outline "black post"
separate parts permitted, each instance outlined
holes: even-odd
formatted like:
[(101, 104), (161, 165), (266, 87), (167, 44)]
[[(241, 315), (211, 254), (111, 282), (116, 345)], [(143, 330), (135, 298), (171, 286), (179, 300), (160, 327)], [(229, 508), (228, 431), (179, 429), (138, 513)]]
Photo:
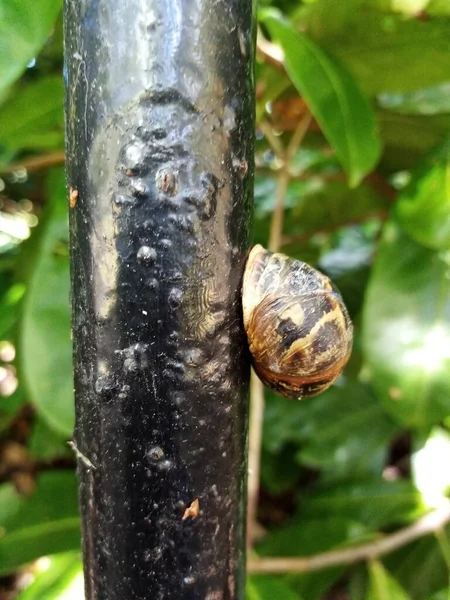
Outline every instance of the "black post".
[(65, 0), (65, 16), (67, 165), (70, 190), (70, 236), (76, 405), (75, 448), (78, 460), (87, 600), (244, 599), (244, 547), (247, 397), (249, 366), (241, 319), (240, 285), (249, 242), (252, 202), (253, 144), (253, 0)]

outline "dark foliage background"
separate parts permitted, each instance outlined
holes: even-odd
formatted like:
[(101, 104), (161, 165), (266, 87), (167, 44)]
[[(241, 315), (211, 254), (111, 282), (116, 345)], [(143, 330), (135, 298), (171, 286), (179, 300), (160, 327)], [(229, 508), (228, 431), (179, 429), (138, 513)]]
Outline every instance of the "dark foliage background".
[[(382, 539), (445, 503), (450, 477), (450, 3), (446, 0), (260, 0), (257, 64), (257, 160), (255, 191), (255, 241), (267, 245), (276, 200), (284, 204), (284, 224), (279, 245), (283, 251), (313, 264), (333, 278), (343, 294), (355, 324), (355, 344), (351, 361), (341, 379), (320, 397), (304, 403), (284, 400), (267, 391), (255, 556), (307, 556)], [(67, 445), (73, 422), (67, 235), (68, 204), (63, 171), (64, 151), (61, 0), (0, 0), (0, 575), (0, 598), (51, 599), (82, 598), (74, 459)], [(445, 517), (434, 532), (373, 560), (312, 572), (249, 576), (247, 600), (449, 600), (450, 549)], [(307, 133), (298, 144), (302, 127)]]

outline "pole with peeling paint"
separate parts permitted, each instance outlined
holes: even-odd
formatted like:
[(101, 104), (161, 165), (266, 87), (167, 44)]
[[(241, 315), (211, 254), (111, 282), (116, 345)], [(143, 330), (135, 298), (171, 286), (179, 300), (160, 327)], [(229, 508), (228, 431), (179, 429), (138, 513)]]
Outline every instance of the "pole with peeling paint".
[(250, 242), (253, 172), (253, 75), (254, 9), (252, 0), (130, 0), (121, 4), (105, 0), (65, 0), (65, 49), (67, 168), (70, 197), (70, 235), (76, 416), (74, 440), (77, 450), (86, 593), (87, 600), (244, 599), (245, 570), (245, 458), (249, 364), (241, 317), (240, 284)]

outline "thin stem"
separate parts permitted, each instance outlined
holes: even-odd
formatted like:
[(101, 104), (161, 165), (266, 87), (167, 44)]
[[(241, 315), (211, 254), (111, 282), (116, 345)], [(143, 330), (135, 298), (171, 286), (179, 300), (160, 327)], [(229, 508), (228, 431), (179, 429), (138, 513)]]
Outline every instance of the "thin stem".
[[(251, 550), (254, 528), (254, 524), (256, 520), (259, 491), (259, 484), (260, 464), (264, 410), (264, 386), (252, 371), (250, 402), (249, 458), (248, 489), (247, 530), (247, 549)], [(290, 179), (289, 166), (290, 161), (298, 149), (307, 131), (312, 118), (308, 113), (300, 122), (294, 133), (286, 150), (282, 147), (279, 139), (274, 136), (269, 124), (265, 123), (261, 128), (272, 147), (283, 161), (278, 178), (275, 199), (275, 206), (272, 220), (268, 247), (270, 251), (276, 252), (280, 248), (283, 229), (284, 208), (286, 193)]]
[(293, 134), (286, 151), (282, 153), (283, 163), (279, 171), (275, 200), (275, 205), (271, 223), (271, 227), (268, 248), (272, 252), (278, 251), (281, 245), (284, 217), (284, 207), (287, 190), (291, 177), (289, 169), (290, 162), (298, 149), (307, 131), (311, 121), (311, 116), (308, 112), (300, 121), (296, 129)]
[(273, 65), (278, 69), (284, 71), (284, 55), (283, 51), (280, 46), (274, 44), (265, 38), (262, 33), (260, 29), (258, 29), (257, 36), (257, 52), (260, 57), (266, 62)]
[(248, 572), (253, 573), (269, 573), (306, 572), (317, 571), (332, 567), (350, 565), (362, 561), (375, 559), (407, 545), (417, 539), (430, 534), (439, 532), (450, 520), (450, 502), (426, 515), (411, 525), (385, 537), (377, 541), (359, 546), (326, 552), (307, 557), (279, 558), (262, 558), (249, 561)]
[(260, 471), (260, 459), (262, 439), (264, 411), (265, 406), (264, 395), (264, 386), (252, 369), (250, 388), (250, 409), (248, 469), (248, 479), (247, 483), (248, 497), (247, 520), (247, 549), (250, 550), (252, 545), (254, 534), (254, 527), (257, 517), (257, 511), (259, 491)]
[(10, 164), (0, 169), (0, 174), (10, 174), (21, 170), (32, 171), (37, 171), (65, 163), (65, 153), (62, 151), (31, 157), (22, 161)]

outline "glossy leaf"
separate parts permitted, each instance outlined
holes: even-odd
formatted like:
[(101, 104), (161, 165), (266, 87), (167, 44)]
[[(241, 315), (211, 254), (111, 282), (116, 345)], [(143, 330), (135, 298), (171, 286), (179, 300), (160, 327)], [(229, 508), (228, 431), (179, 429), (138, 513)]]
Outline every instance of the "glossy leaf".
[(2, 535), (0, 539), (0, 574), (11, 573), (19, 567), (42, 556), (69, 550), (78, 550), (80, 543), (80, 529), (77, 500), (77, 490), (75, 473), (54, 471), (39, 475), (36, 490), (28, 497), (18, 494), (12, 484), (3, 484), (0, 488), (0, 521), (2, 525)]
[(58, 555), (52, 556), (47, 558), (48, 563), (47, 567), (36, 575), (30, 586), (20, 593), (16, 600), (71, 600), (84, 597), (84, 586), (82, 569), (82, 565), (79, 553), (63, 553)]
[(395, 579), (383, 566), (379, 561), (369, 561), (369, 573), (370, 575), (368, 592), (365, 600), (410, 600), (410, 598)]
[(39, 51), (51, 32), (52, 27), (61, 7), (61, 0), (22, 0), (18, 1), (8, 0), (0, 0), (0, 91), (13, 83)]
[(290, 24), (277, 16), (276, 12), (270, 12), (264, 17), (264, 21), (272, 35), (282, 46), (285, 56), (285, 65), (288, 73), (296, 87), (305, 99), (312, 113), (320, 125), (323, 132), (332, 146), (349, 177), (350, 185), (355, 187), (361, 180), (375, 165), (380, 155), (380, 144), (375, 131), (375, 119), (372, 109), (353, 78), (336, 60), (329, 55), (309, 37), (294, 30)]
[(28, 285), (24, 302), (20, 342), (20, 359), (21, 373), (31, 400), (50, 426), (64, 436), (71, 437), (74, 417), (69, 305), (69, 280), (67, 238), (68, 233), (66, 196), (63, 174), (59, 170), (49, 183), (49, 202), (48, 211), (40, 226), (40, 239), (31, 241), (36, 244), (35, 253), (35, 262)]
[(427, 428), (442, 420), (450, 413), (450, 381), (448, 375), (450, 367), (450, 286), (448, 256), (424, 248), (402, 233), (393, 222), (386, 225), (367, 293), (364, 312), (363, 337), (365, 355), (373, 383), (385, 408), (402, 424), (420, 428)]
[(402, 192), (396, 204), (396, 214), (400, 225), (404, 231), (421, 244), (436, 249), (450, 249), (450, 137), (424, 161), (413, 175), (411, 182)]
[(322, 489), (310, 494), (300, 501), (301, 514), (306, 518), (316, 519), (325, 518), (329, 515), (336, 514), (343, 518), (353, 519), (366, 526), (376, 528), (390, 526), (410, 521), (425, 511), (420, 494), (409, 481), (389, 481), (379, 480), (365, 480), (360, 483), (345, 483)]
[(356, 383), (344, 381), (342, 385), (333, 387), (310, 403), (295, 403), (279, 398), (267, 398), (264, 445), (268, 452), (279, 452), (282, 447), (288, 443), (296, 443), (300, 449), (297, 454), (297, 459), (303, 465), (324, 470), (328, 478), (354, 477), (363, 473), (378, 473), (385, 459), (386, 443), (394, 434), (396, 426), (383, 412), (379, 404), (369, 388)]

